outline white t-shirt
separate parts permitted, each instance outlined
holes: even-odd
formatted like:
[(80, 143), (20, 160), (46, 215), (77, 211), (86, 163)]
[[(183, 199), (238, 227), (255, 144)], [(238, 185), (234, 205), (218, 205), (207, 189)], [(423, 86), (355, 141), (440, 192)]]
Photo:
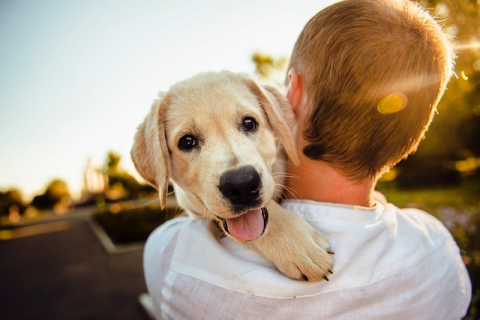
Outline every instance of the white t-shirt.
[(385, 205), (377, 202), (374, 208), (369, 208), (304, 201), (285, 201), (284, 206), (302, 217), (314, 227), (325, 235), (335, 253), (334, 273), (328, 282), (307, 282), (291, 280), (277, 271), (274, 266), (252, 247), (237, 243), (227, 237), (219, 240), (210, 234), (207, 221), (179, 218), (169, 221), (153, 232), (146, 244), (144, 255), (144, 268), (147, 286), (152, 298), (157, 319), (293, 319), (297, 320), (304, 319), (459, 319), (466, 313), (471, 297), (471, 284), (457, 246), (447, 229), (437, 220), (425, 212), (415, 209), (399, 209), (391, 204)]

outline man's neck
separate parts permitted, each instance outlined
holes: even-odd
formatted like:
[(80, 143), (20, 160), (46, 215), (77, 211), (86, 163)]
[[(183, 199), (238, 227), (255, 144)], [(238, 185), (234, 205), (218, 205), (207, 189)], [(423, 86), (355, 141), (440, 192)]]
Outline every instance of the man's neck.
[(288, 175), (286, 182), (287, 190), (291, 191), (286, 193), (287, 199), (307, 199), (322, 202), (336, 203), (361, 206), (366, 207), (372, 207), (374, 203), (373, 198), (373, 193), (375, 186), (375, 181), (372, 179), (367, 179), (361, 182), (353, 181), (341, 174), (341, 172), (324, 162), (312, 160), (303, 155), (299, 155), (302, 165), (298, 167), (289, 161), (287, 169)]

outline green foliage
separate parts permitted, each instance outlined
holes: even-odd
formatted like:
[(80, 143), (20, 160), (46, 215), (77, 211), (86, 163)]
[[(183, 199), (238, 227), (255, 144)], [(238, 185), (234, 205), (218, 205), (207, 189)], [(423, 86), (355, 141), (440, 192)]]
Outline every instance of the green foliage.
[(117, 212), (111, 209), (106, 209), (96, 212), (94, 216), (115, 244), (123, 244), (133, 242), (145, 241), (153, 230), (166, 221), (177, 216), (181, 211), (177, 208), (168, 208), (161, 210), (156, 206), (146, 206), (138, 208), (123, 210)]
[(108, 181), (108, 188), (111, 192), (113, 190), (118, 193), (120, 197), (136, 198), (149, 195), (156, 192), (154, 188), (149, 185), (139, 183), (136, 179), (123, 169), (122, 169), (120, 165), (121, 161), (121, 156), (117, 153), (113, 151), (109, 151), (106, 158), (105, 163), (105, 171), (107, 175)]
[(461, 175), (452, 164), (452, 158), (447, 155), (439, 153), (433, 154), (416, 154), (410, 157), (408, 161), (404, 161), (399, 167), (399, 174), (396, 180), (398, 187), (404, 189), (427, 187), (434, 187), (454, 185), (459, 183), (461, 179)]
[(44, 193), (40, 195), (35, 196), (30, 204), (40, 210), (48, 210), (53, 209), (55, 205), (63, 201), (67, 201), (70, 199), (70, 195), (68, 187), (65, 181), (58, 179), (53, 179), (47, 186)]
[[(420, 145), (417, 153), (399, 164), (400, 176), (409, 172), (412, 177), (412, 187), (420, 179), (421, 173), (411, 162), (418, 163), (426, 157), (441, 159), (444, 164), (472, 157), (480, 157), (480, 144), (477, 139), (480, 135), (480, 5), (477, 0), (424, 0), (419, 2), (428, 9), (439, 20), (443, 21), (443, 27), (446, 32), (452, 35), (454, 47), (457, 55), (455, 69), (456, 76), (452, 78), (438, 107), (438, 113), (426, 134), (426, 138)], [(431, 176), (435, 175), (437, 168), (425, 166), (422, 170), (428, 170)], [(416, 170), (417, 180), (412, 176), (416, 175), (410, 170)], [(447, 170), (444, 166), (443, 170)]]
[(286, 73), (286, 69), (288, 65), (288, 58), (284, 56), (274, 57), (269, 54), (259, 52), (255, 52), (252, 56), (252, 60), (255, 65), (255, 73), (260, 79), (265, 80), (269, 80), (277, 82), (279, 84), (283, 83)]
[(5, 216), (9, 215), (10, 209), (10, 208), (15, 207), (22, 213), (25, 209), (25, 205), (23, 201), (22, 196), (20, 191), (16, 189), (11, 189), (4, 192), (0, 190), (0, 216)]
[(116, 174), (119, 170), (119, 165), (121, 160), (121, 156), (117, 153), (113, 151), (109, 151), (107, 154), (106, 160), (105, 162), (107, 174), (112, 175)]

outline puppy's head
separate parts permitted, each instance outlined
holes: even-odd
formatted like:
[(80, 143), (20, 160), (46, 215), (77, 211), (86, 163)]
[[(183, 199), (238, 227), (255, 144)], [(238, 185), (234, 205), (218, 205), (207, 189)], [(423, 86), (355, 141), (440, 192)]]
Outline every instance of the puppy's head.
[[(281, 143), (294, 162), (298, 160), (291, 132), (293, 121), (293, 115), (285, 98), (272, 87), (261, 87), (249, 78), (227, 72), (219, 73), (204, 73), (175, 85), (160, 99), (155, 102), (145, 120), (139, 127), (132, 150), (132, 159), (138, 171), (145, 179), (158, 188), (161, 205), (165, 205), (168, 182), (171, 177), (175, 185), (177, 199), (184, 208), (205, 218), (219, 221), (224, 230), (239, 240), (254, 239), (263, 233), (268, 215), (263, 208), (272, 198), (275, 186), (271, 171), (273, 165), (277, 158), (278, 147)], [(244, 228), (248, 224), (253, 227)]]

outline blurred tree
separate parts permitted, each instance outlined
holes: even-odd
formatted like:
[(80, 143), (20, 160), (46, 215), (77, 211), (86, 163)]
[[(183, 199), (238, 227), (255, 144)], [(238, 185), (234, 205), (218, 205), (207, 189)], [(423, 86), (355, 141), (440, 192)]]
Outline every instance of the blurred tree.
[(108, 188), (107, 193), (110, 193), (111, 197), (116, 198), (124, 197), (135, 198), (155, 192), (154, 188), (145, 184), (141, 184), (132, 176), (127, 172), (121, 168), (120, 164), (121, 160), (121, 156), (117, 153), (113, 151), (108, 151), (105, 163), (105, 169), (108, 180)]
[[(454, 174), (455, 169), (454, 162), (472, 157), (480, 157), (480, 144), (478, 140), (480, 135), (480, 4), (477, 0), (422, 0), (418, 2), (428, 9), (438, 20), (442, 21), (444, 30), (452, 36), (455, 50), (457, 55), (455, 66), (455, 77), (452, 78), (438, 107), (438, 112), (426, 135), (426, 140), (421, 143), (417, 153), (398, 165), (400, 171), (399, 180), (408, 185), (415, 185), (419, 180), (415, 177), (423, 176), (425, 183), (435, 181), (425, 177), (443, 176), (445, 183), (458, 181)], [(436, 157), (438, 165), (430, 167), (428, 165), (418, 166), (413, 164), (423, 162)], [(409, 171), (407, 175), (404, 171)]]
[(44, 193), (40, 195), (35, 196), (32, 201), (31, 205), (38, 209), (43, 210), (49, 210), (54, 208), (57, 204), (61, 203), (65, 203), (69, 202), (71, 198), (69, 190), (66, 182), (60, 179), (53, 179), (47, 186)]
[(15, 189), (10, 189), (6, 191), (0, 191), (0, 216), (8, 216), (11, 208), (15, 206), (20, 211), (18, 212), (23, 213), (26, 207), (23, 201), (21, 192), (19, 190)]
[(105, 162), (106, 166), (107, 174), (112, 174), (112, 175), (117, 173), (119, 169), (119, 165), (121, 160), (121, 156), (117, 153), (113, 151), (109, 151), (107, 154), (106, 163)]
[(286, 70), (288, 66), (288, 58), (284, 56), (276, 57), (276, 58), (269, 54), (258, 52), (254, 52), (252, 56), (252, 60), (255, 65), (255, 74), (262, 80), (268, 80), (277, 82), (278, 85), (282, 84), (285, 78)]

